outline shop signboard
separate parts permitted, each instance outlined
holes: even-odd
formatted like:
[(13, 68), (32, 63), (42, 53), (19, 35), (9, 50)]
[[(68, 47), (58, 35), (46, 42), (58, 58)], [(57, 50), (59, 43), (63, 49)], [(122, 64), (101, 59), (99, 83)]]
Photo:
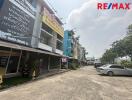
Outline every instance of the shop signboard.
[(45, 7), (44, 9), (43, 22), (47, 25), (53, 30), (61, 36), (64, 37), (64, 28), (60, 25), (56, 19), (54, 14), (51, 14)]
[(65, 63), (67, 62), (67, 58), (62, 58), (62, 62)]
[(33, 29), (35, 20), (35, 10), (27, 0), (1, 0), (0, 3), (0, 39), (3, 39), (9, 41), (15, 42), (26, 45), (30, 45), (31, 43), (31, 38), (33, 33)]

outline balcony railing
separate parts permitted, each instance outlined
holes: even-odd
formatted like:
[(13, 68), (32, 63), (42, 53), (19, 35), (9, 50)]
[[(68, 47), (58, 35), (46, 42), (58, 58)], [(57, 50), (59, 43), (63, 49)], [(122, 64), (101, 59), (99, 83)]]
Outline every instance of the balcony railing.
[(52, 34), (41, 28), (41, 31), (52, 37), (53, 37), (53, 34)]
[(63, 43), (63, 41), (58, 39), (57, 40), (58, 42)]

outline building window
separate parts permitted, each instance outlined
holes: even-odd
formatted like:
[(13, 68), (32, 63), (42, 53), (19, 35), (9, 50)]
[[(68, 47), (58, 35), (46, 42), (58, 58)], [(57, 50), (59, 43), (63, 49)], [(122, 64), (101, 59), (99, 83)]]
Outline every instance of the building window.
[(36, 1), (38, 0), (27, 0), (35, 9), (36, 7)]
[(12, 73), (16, 73), (17, 71), (19, 61), (20, 55), (20, 51), (18, 50), (14, 50), (13, 48), (11, 55), (8, 66), (6, 74), (7, 72), (7, 74)]
[(0, 0), (0, 10), (2, 8), (4, 1), (5, 0)]
[(57, 35), (57, 39), (60, 39), (58, 40), (63, 41), (63, 37), (58, 34)]
[(52, 37), (46, 36), (46, 33), (41, 33), (40, 40), (41, 43), (51, 46), (51, 41)]
[(59, 41), (57, 41), (56, 49), (57, 48), (59, 50), (63, 50), (63, 43), (62, 43)]
[(7, 73), (5, 74), (16, 73), (17, 71), (20, 57), (20, 51), (18, 50), (11, 49), (3, 47), (0, 47), (0, 74), (4, 74)]
[(6, 68), (8, 59), (10, 55), (10, 49), (4, 48), (5, 47), (0, 47), (0, 70), (2, 68)]
[(49, 33), (52, 34), (53, 32), (53, 31), (49, 26), (44, 23), (42, 23), (42, 29), (43, 29)]

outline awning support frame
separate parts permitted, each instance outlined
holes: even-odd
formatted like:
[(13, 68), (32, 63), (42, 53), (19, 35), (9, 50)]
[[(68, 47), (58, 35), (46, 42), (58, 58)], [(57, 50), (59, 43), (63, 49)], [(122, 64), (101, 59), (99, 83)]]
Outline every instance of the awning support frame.
[(12, 53), (12, 48), (9, 49), (11, 49), (10, 52), (7, 63), (5, 73), (6, 75), (8, 68), (9, 64)]
[(22, 53), (22, 49), (20, 55), (17, 68), (17, 72), (19, 72), (20, 65), (21, 61)]

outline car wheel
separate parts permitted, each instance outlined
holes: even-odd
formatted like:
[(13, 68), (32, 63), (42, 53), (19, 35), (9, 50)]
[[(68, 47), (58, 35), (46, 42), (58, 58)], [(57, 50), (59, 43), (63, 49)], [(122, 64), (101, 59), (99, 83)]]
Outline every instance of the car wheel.
[(110, 70), (107, 74), (110, 76), (113, 76), (113, 72), (111, 71)]

